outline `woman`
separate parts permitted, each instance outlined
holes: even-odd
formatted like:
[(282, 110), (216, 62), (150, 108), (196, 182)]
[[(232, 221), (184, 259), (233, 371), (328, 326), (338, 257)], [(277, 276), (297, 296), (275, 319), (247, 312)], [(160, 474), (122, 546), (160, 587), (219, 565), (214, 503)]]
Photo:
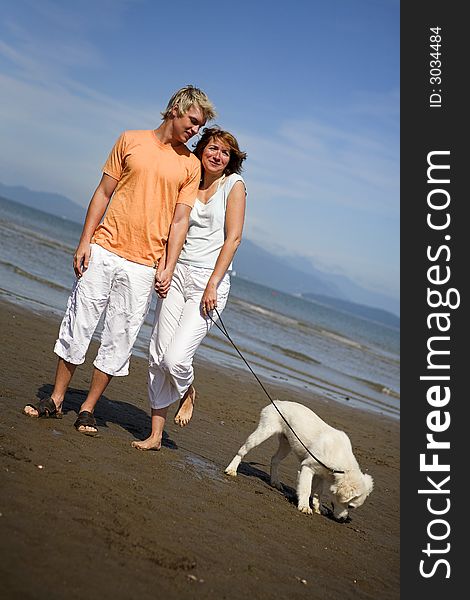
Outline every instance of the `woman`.
[[(186, 240), (175, 267), (170, 287), (167, 296), (158, 300), (150, 346), (148, 389), (151, 408), (152, 428), (150, 436), (142, 441), (133, 441), (131, 446), (143, 450), (160, 449), (163, 431), (169, 406), (179, 399), (180, 405), (174, 421), (184, 427), (191, 418), (196, 392), (192, 383), (194, 379), (193, 360), (195, 352), (212, 325), (211, 317), (216, 320), (215, 307), (220, 314), (225, 307), (230, 287), (229, 273), (234, 255), (241, 241), (245, 213), (246, 191), (244, 180), (239, 174), (247, 155), (239, 149), (238, 143), (233, 134), (215, 127), (205, 129), (193, 152), (202, 162), (202, 176), (197, 199), (191, 212), (189, 228)], [(172, 249), (168, 248), (167, 268)], [(156, 291), (162, 293), (157, 280)]]

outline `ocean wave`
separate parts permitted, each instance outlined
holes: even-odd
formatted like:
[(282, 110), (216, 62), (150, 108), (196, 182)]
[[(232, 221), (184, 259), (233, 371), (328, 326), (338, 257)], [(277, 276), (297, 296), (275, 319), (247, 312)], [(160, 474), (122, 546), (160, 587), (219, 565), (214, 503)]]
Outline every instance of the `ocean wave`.
[(369, 380), (352, 375), (350, 375), (351, 378), (364, 384), (374, 389), (379, 392), (400, 400), (400, 394), (395, 390), (381, 383), (377, 382), (373, 382)]
[(56, 315), (60, 315), (63, 313), (63, 309), (59, 309), (53, 306), (48, 302), (38, 299), (34, 299), (29, 296), (22, 295), (18, 292), (14, 292), (0, 287), (0, 297), (3, 297), (14, 303), (30, 309), (37, 309), (40, 314), (49, 313)]
[[(343, 403), (347, 402), (365, 408), (381, 411), (395, 417), (399, 417), (399, 408), (393, 400), (400, 397), (395, 394), (391, 397), (386, 393), (381, 385), (365, 379), (351, 378), (360, 381), (363, 391), (355, 390), (348, 386), (336, 382), (330, 378), (326, 378), (291, 367), (287, 367), (276, 359), (243, 349), (241, 351), (252, 369), (256, 372), (257, 376), (261, 375), (266, 378), (282, 381), (295, 386), (300, 386), (305, 389), (312, 388), (316, 393)], [(227, 348), (205, 342), (205, 348), (216, 354), (221, 354), (227, 357), (229, 366), (233, 368), (243, 368), (243, 363), (237, 366), (236, 360), (237, 356)], [(375, 393), (373, 398), (367, 395), (367, 389)]]
[[(276, 323), (300, 330), (307, 335), (316, 334), (336, 341), (347, 346), (356, 348), (361, 350), (365, 350), (367, 346), (355, 341), (350, 338), (321, 326), (302, 320), (286, 316), (282, 314), (243, 300), (236, 298), (232, 304), (236, 304), (244, 310), (244, 314), (248, 310)], [(373, 350), (369, 348), (369, 351), (375, 354)]]
[(271, 344), (271, 348), (278, 351), (282, 354), (291, 358), (305, 362), (317, 364), (321, 364), (321, 362), (315, 359), (300, 352), (274, 344)]
[(71, 288), (50, 280), (26, 271), (14, 264), (0, 259), (0, 265), (21, 276), (30, 280), (32, 280), (51, 288), (61, 291), (69, 292)]
[(250, 310), (251, 312), (260, 314), (264, 317), (269, 318), (279, 323), (298, 326), (301, 322), (294, 318), (284, 315), (280, 313), (241, 299), (232, 295), (230, 300), (231, 304), (241, 307), (243, 311)]
[(49, 248), (62, 250), (68, 253), (73, 254), (75, 247), (69, 245), (36, 232), (12, 222), (0, 219), (0, 236), (1, 234), (1, 230), (8, 233), (14, 232), (18, 235), (22, 235), (24, 237), (32, 239), (33, 241)]
[[(294, 374), (298, 380), (308, 383), (313, 380), (322, 382), (328, 386), (328, 380), (290, 365), (288, 366), (272, 357), (260, 353), (244, 347), (237, 344), (238, 349), (245, 358), (249, 356), (248, 362), (252, 361), (259, 366), (261, 365), (265, 368), (269, 366), (275, 371), (280, 372), (287, 375)], [(227, 339), (216, 337), (210, 333), (206, 336), (205, 346), (209, 347), (213, 350), (226, 354), (231, 354), (236, 358), (236, 352), (231, 344)], [(380, 393), (384, 393), (394, 398), (399, 399), (399, 394), (381, 383), (364, 378), (348, 375), (352, 379), (373, 390)], [(306, 360), (304, 362), (312, 363), (322, 367), (322, 363), (304, 355), (300, 355)], [(289, 355), (289, 350), (281, 347), (276, 347), (277, 351)], [(335, 383), (335, 387), (351, 393), (350, 389)], [(331, 372), (337, 372), (340, 376), (342, 373), (331, 367), (326, 367)], [(300, 360), (298, 353), (294, 353), (293, 358)], [(224, 347), (210, 343), (211, 339)]]
[(364, 349), (363, 345), (348, 338), (344, 336), (325, 329), (320, 329), (320, 333), (325, 336), (335, 340), (346, 345), (354, 347), (360, 349)]

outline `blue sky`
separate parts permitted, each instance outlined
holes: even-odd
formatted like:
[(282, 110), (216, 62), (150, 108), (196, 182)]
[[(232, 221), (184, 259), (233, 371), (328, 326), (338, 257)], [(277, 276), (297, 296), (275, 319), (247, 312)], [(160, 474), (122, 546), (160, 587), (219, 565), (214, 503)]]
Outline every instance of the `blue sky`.
[(85, 206), (100, 178), (100, 170), (118, 134), (125, 129), (150, 129), (160, 124), (160, 114), (172, 92), (190, 82), (206, 91), (218, 109), (216, 123), (233, 132), (248, 155), (244, 174), (249, 191), (245, 236), (275, 254), (307, 257), (318, 269), (346, 275), (365, 288), (399, 298), (399, 0), (304, 0), (288, 2), (258, 0), (231, 2), (158, 2), (150, 0), (12, 0), (1, 3), (0, 42), (0, 181), (9, 185), (24, 185), (32, 189), (60, 193)]

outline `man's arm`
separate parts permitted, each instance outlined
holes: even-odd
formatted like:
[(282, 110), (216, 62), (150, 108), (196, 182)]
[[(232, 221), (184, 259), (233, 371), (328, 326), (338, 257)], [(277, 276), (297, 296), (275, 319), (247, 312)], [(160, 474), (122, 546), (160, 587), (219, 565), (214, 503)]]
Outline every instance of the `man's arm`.
[(177, 203), (170, 230), (166, 251), (166, 260), (164, 265), (161, 260), (157, 269), (155, 289), (160, 297), (165, 297), (169, 289), (175, 267), (186, 237), (189, 225), (189, 219), (191, 208), (188, 204)]
[(82, 232), (78, 246), (74, 255), (73, 266), (76, 276), (81, 277), (84, 271), (88, 268), (88, 264), (90, 255), (90, 243), (93, 235), (105, 212), (118, 181), (104, 173), (100, 182), (93, 195), (88, 208)]

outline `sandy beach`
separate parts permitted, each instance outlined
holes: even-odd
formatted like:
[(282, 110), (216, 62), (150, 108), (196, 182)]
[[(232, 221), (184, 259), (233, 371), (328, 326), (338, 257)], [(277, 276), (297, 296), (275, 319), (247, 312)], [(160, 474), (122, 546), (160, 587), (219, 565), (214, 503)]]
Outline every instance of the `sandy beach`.
[[(280, 467), (285, 493), (270, 487), (268, 479), (270, 457), (277, 446), (273, 439), (252, 451), (242, 464), (237, 478), (226, 477), (223, 471), (249, 433), (255, 428), (260, 411), (269, 401), (242, 362), (239, 370), (228, 370), (196, 360), (197, 407), (190, 425), (182, 430), (173, 423), (171, 411), (161, 452), (141, 452), (130, 447), (132, 439), (143, 439), (151, 430), (146, 394), (146, 361), (133, 357), (130, 376), (113, 380), (95, 411), (101, 434), (94, 439), (77, 433), (72, 426), (89, 385), (96, 345), (91, 346), (86, 364), (78, 368), (64, 406), (63, 419), (36, 420), (22, 415), (23, 405), (52, 390), (56, 360), (52, 350), (59, 324), (58, 317), (35, 314), (8, 302), (1, 302), (0, 391), (1, 395), (0, 448), (2, 456), (0, 488), (0, 537), (2, 598), (9, 599), (178, 599), (329, 599), (350, 598), (382, 600), (399, 598), (399, 425), (398, 421), (309, 396), (308, 403), (324, 420), (348, 434), (362, 470), (373, 475), (376, 488), (363, 506), (353, 513), (350, 523), (339, 524), (325, 516), (300, 514), (296, 509), (294, 489), (298, 463), (290, 455)], [(305, 391), (268, 384), (273, 397), (305, 403)]]

